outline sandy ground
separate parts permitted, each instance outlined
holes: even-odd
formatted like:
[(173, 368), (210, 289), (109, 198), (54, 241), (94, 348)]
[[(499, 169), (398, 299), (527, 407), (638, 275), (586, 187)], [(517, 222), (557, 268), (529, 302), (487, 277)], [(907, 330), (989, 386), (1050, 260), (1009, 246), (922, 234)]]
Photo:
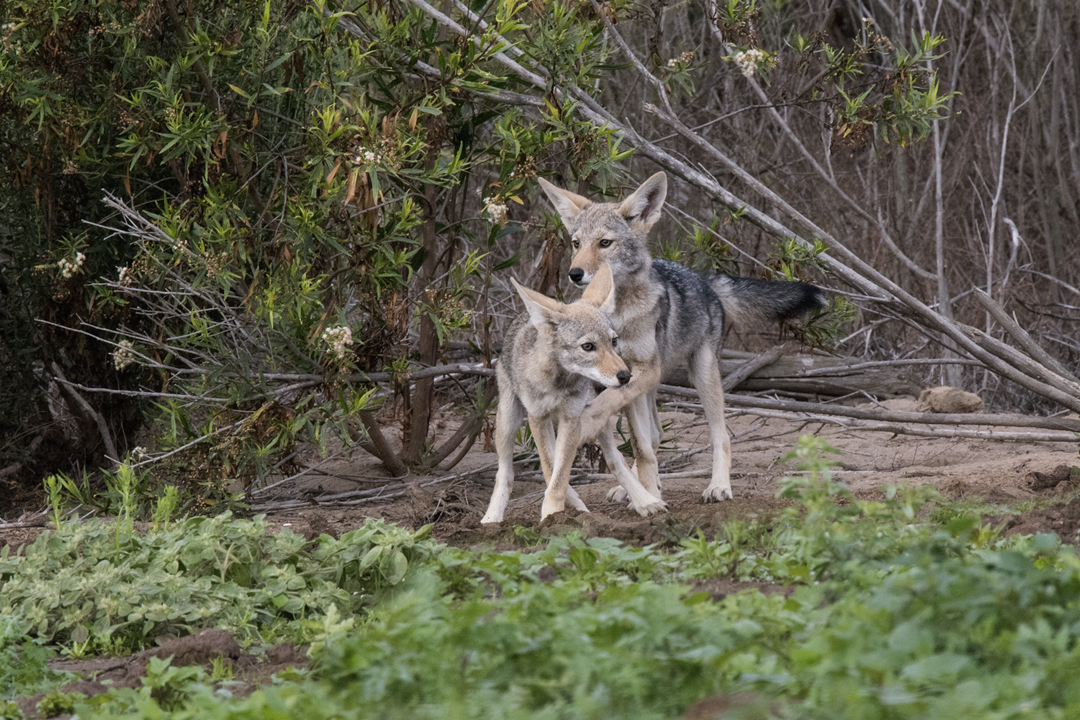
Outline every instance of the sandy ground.
[[(591, 513), (569, 512), (540, 524), (541, 480), (529, 466), (518, 466), (518, 480), (502, 526), (479, 526), (489, 498), (496, 459), (479, 441), (465, 459), (451, 471), (411, 479), (418, 483), (479, 470), (472, 475), (409, 490), (408, 494), (389, 500), (367, 500), (348, 506), (272, 511), (268, 517), (312, 536), (324, 531), (336, 535), (360, 524), (365, 517), (379, 517), (415, 528), (432, 522), (435, 537), (455, 545), (500, 544), (511, 538), (514, 526), (527, 526), (546, 534), (580, 526), (589, 535), (607, 535), (638, 543), (674, 538), (700, 528), (708, 534), (727, 518), (769, 517), (787, 504), (776, 497), (782, 477), (795, 473), (794, 462), (785, 460), (799, 434), (816, 433), (841, 452), (833, 475), (858, 495), (872, 495), (883, 487), (932, 484), (948, 497), (979, 499), (1028, 511), (1071, 498), (1071, 485), (1032, 492), (1023, 481), (1028, 472), (1051, 472), (1056, 466), (1077, 464), (1076, 443), (1028, 443), (975, 439), (926, 438), (851, 430), (825, 424), (799, 422), (732, 413), (727, 422), (733, 447), (732, 481), (735, 500), (717, 504), (702, 504), (700, 494), (708, 483), (712, 460), (707, 424), (700, 413), (669, 411), (661, 414), (665, 429), (660, 456), (664, 497), (670, 511), (645, 519), (620, 504), (605, 500), (614, 479), (602, 479), (575, 486)], [(350, 460), (330, 462), (317, 472), (275, 489), (280, 500), (326, 492), (345, 492), (374, 487), (386, 474), (375, 459), (358, 451)], [(914, 399), (885, 401), (895, 409), (914, 409)], [(440, 433), (450, 435), (457, 423), (453, 418), (443, 418)], [(599, 473), (581, 454), (582, 473)]]

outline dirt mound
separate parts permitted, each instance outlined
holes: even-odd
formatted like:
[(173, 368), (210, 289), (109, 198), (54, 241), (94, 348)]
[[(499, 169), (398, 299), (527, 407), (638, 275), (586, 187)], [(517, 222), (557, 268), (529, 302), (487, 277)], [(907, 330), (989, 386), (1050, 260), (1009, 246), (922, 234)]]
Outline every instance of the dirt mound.
[(1077, 534), (1080, 529), (1080, 497), (1069, 502), (1012, 516), (996, 516), (987, 519), (993, 524), (1003, 524), (1005, 535), (1044, 533), (1057, 533), (1064, 543), (1074, 544), (1077, 540)]
[[(306, 650), (291, 643), (285, 643), (269, 648), (262, 657), (244, 652), (229, 631), (210, 629), (193, 635), (166, 640), (159, 646), (134, 655), (120, 658), (100, 657), (83, 660), (63, 660), (50, 662), (50, 668), (79, 674), (84, 679), (62, 686), (61, 691), (67, 693), (78, 692), (88, 696), (100, 694), (111, 688), (132, 688), (140, 686), (151, 658), (172, 658), (171, 665), (175, 667), (198, 665), (210, 672), (214, 661), (224, 661), (231, 669), (234, 682), (229, 688), (233, 695), (246, 695), (273, 675), (290, 667), (304, 667), (307, 663)], [(18, 703), (27, 717), (36, 717), (36, 707), (43, 694), (32, 698), (21, 699)]]

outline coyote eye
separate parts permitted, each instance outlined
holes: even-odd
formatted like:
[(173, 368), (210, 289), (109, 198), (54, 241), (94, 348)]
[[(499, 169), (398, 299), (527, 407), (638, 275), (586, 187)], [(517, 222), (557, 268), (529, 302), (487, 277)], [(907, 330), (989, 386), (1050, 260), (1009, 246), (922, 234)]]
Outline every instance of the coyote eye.
[(587, 352), (591, 352), (595, 350), (595, 346), (592, 342), (587, 342), (580, 347)]
[(572, 240), (571, 244), (573, 249), (577, 250), (580, 246), (580, 242), (577, 240)]
[(604, 238), (599, 243), (599, 248), (606, 248), (611, 246), (613, 242), (613, 239)]
[(617, 347), (618, 342), (618, 338), (614, 336), (611, 340), (611, 342), (613, 347)]

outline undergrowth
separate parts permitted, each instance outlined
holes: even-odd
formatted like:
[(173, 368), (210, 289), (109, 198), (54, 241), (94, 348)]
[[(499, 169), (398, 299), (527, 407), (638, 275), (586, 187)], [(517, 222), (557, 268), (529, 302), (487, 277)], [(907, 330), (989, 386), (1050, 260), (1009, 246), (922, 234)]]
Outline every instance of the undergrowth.
[[(967, 509), (944, 502), (929, 490), (889, 491), (882, 501), (860, 501), (828, 476), (824, 445), (804, 438), (797, 449), (808, 477), (788, 481), (783, 490), (796, 504), (775, 522), (732, 522), (714, 537), (686, 537), (677, 548), (629, 547), (611, 539), (570, 536), (551, 538), (529, 553), (446, 548), (417, 533), (373, 521), (336, 541), (325, 536), (311, 547), (287, 532), (269, 536), (262, 520), (187, 520), (141, 538), (125, 536), (118, 555), (108, 527), (90, 524), (45, 536), (18, 558), (4, 557), (1, 601), (6, 616), (23, 622), (28, 638), (48, 642), (85, 626), (91, 635), (133, 631), (143, 643), (164, 632), (181, 633), (204, 627), (227, 627), (256, 640), (269, 634), (311, 643), (312, 671), (306, 676), (271, 683), (240, 699), (201, 668), (171, 673), (166, 663), (155, 665), (140, 689), (118, 689), (74, 702), (78, 718), (662, 718), (681, 717), (693, 702), (713, 696), (749, 699), (740, 718), (874, 719), (943, 718), (1072, 718), (1080, 715), (1080, 558), (1054, 535), (1003, 538)], [(217, 611), (191, 621), (183, 617), (148, 622), (147, 616), (102, 619), (103, 599), (133, 593), (177, 593), (204, 592), (192, 605), (218, 603)], [(750, 590), (719, 598), (707, 592), (713, 579), (769, 581), (789, 590), (772, 596)], [(93, 582), (123, 569), (132, 579)]]

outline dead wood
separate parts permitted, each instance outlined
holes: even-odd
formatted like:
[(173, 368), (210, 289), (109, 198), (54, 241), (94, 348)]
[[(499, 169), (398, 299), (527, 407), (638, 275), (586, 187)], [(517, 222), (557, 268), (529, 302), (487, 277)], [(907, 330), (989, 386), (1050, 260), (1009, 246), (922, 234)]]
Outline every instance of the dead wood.
[[(1018, 428), (1033, 428), (1060, 431), (1071, 434), (1061, 436), (1063, 442), (1067, 438), (1072, 442), (1076, 442), (1076, 437), (1070, 433), (1080, 432), (1080, 420), (1065, 418), (1038, 417), (1007, 414), (944, 414), (924, 412), (910, 412), (854, 407), (730, 394), (725, 397), (726, 404), (732, 407), (792, 412), (886, 422), (923, 425), (965, 425)], [(660, 385), (660, 392), (676, 396), (698, 398), (697, 390), (669, 385)]]
[(1024, 479), (1025, 484), (1032, 490), (1041, 490), (1053, 487), (1057, 487), (1060, 483), (1075, 483), (1080, 481), (1080, 468), (1072, 467), (1063, 464), (1057, 466), (1052, 473), (1032, 472), (1027, 474)]
[[(761, 362), (773, 358), (772, 350), (748, 360), (722, 357), (721, 368), (725, 391), (729, 391), (736, 387), (746, 391), (773, 390), (831, 396), (840, 396), (862, 391), (877, 396), (918, 395), (922, 388), (915, 374), (908, 365), (888, 362), (869, 363), (853, 358), (838, 357), (821, 354), (776, 355), (772, 362)], [(690, 386), (687, 369), (680, 369), (664, 375), (664, 382), (671, 385)]]

